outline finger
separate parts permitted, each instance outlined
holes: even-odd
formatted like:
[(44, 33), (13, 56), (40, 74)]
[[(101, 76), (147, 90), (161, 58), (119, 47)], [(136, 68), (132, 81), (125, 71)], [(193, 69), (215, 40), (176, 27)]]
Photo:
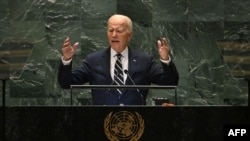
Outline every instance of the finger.
[(162, 39), (162, 45), (168, 45), (167, 39), (165, 37), (163, 38)]
[(162, 106), (166, 106), (169, 107), (176, 106), (174, 104), (170, 103), (163, 103)]
[(68, 47), (70, 45), (70, 41), (69, 37), (67, 37), (64, 42), (63, 47)]
[(67, 42), (63, 44), (63, 48), (68, 47), (70, 43), (68, 42)]
[(159, 49), (162, 45), (162, 43), (159, 39), (157, 42), (157, 43)]
[(69, 42), (69, 41), (70, 40), (68, 36), (64, 41), (64, 43)]

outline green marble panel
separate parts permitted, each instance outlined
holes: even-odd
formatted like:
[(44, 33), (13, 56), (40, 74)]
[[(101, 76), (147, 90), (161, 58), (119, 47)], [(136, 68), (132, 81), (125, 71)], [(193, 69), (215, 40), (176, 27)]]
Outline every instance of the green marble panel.
[[(81, 42), (74, 59), (73, 66), (77, 67), (88, 53), (108, 47), (106, 32), (106, 26), (108, 17), (115, 13), (129, 15), (134, 22), (134, 36), (129, 45), (132, 48), (136, 49), (152, 54), (158, 62), (159, 57), (157, 52), (156, 41), (162, 37), (167, 37), (171, 46), (172, 57), (175, 62), (180, 75), (180, 82), (178, 88), (178, 105), (248, 105), (248, 94), (247, 81), (244, 80), (244, 76), (250, 74), (249, 67), (249, 42), (250, 38), (249, 25), (249, 1), (227, 0), (229, 1), (217, 0), (202, 1), (196, 0), (102, 0), (75, 0), (71, 1), (65, 0), (11, 0), (0, 2), (0, 7), (1, 11), (0, 16), (0, 51), (5, 49), (3, 41), (9, 38), (23, 40), (31, 40), (33, 47), (22, 67), (19, 71), (11, 69), (11, 78), (7, 83), (6, 105), (70, 105), (70, 94), (68, 90), (64, 90), (60, 88), (57, 82), (57, 68), (60, 60), (62, 44), (66, 37), (70, 37), (73, 42)], [(73, 100), (74, 105), (88, 105), (91, 101), (91, 96), (88, 90), (79, 90)], [(154, 104), (152, 100), (155, 97), (166, 97), (173, 101), (173, 92), (169, 91), (153, 91), (150, 92), (147, 102), (149, 106)], [(20, 59), (12, 57), (10, 64)], [(7, 60), (1, 58), (2, 62)]]

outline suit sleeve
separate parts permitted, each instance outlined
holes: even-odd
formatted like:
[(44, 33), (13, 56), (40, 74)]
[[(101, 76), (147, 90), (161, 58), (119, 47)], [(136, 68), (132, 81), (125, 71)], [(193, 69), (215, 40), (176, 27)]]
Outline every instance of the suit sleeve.
[(61, 87), (61, 88), (68, 89), (70, 88), (72, 75), (71, 71), (72, 69), (72, 62), (68, 65), (63, 65), (62, 61), (59, 66), (58, 75), (58, 81)]
[(63, 65), (62, 62), (60, 64), (58, 74), (58, 81), (61, 87), (61, 88), (68, 89), (70, 88), (70, 85), (81, 85), (89, 81), (91, 75), (90, 70), (87, 59), (82, 62), (82, 63), (79, 67), (73, 70), (72, 69), (72, 62), (68, 65)]
[(150, 72), (148, 73), (150, 74), (152, 83), (159, 85), (166, 85), (177, 86), (178, 84), (179, 79), (179, 75), (175, 65), (173, 61), (170, 61), (169, 64), (168, 64), (161, 62), (161, 65), (160, 65), (153, 60), (153, 58), (151, 58)]
[(163, 69), (165, 77), (165, 81), (167, 85), (170, 85), (177, 86), (179, 81), (179, 75), (175, 65), (173, 61), (169, 61), (171, 62), (168, 64), (167, 64), (161, 62)]

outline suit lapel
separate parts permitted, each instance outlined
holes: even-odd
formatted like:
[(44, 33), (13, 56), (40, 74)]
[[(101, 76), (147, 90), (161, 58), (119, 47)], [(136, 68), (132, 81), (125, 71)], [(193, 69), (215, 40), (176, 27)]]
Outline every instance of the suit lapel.
[[(128, 52), (128, 60), (129, 58), (128, 63), (128, 73), (130, 76), (132, 80), (133, 78), (133, 76), (136, 69), (139, 69), (137, 68), (138, 66), (137, 60), (137, 56), (135, 52), (136, 51), (134, 51), (129, 48), (127, 49), (129, 49)], [(125, 84), (126, 85), (133, 85), (133, 84), (129, 77), (127, 77)], [(122, 97), (123, 98), (127, 98), (125, 97), (129, 96), (127, 92), (128, 92), (128, 89), (125, 89), (123, 94)]]
[(110, 84), (111, 84), (113, 80), (112, 79), (110, 72), (110, 47), (106, 49), (105, 49), (102, 55), (103, 59), (102, 63), (104, 70), (105, 73), (107, 77), (107, 83)]
[[(134, 51), (129, 48), (128, 53), (128, 59), (129, 57), (128, 64), (128, 73), (132, 78), (133, 80), (133, 74), (137, 68), (137, 56), (134, 52)], [(129, 78), (128, 76), (125, 84), (132, 84), (130, 79)]]

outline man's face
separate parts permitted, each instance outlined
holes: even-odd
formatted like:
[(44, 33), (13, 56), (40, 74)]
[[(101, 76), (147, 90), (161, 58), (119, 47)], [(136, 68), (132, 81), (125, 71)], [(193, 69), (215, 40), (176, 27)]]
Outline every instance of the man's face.
[(108, 40), (110, 45), (115, 51), (120, 53), (121, 52), (127, 47), (128, 43), (131, 38), (132, 34), (133, 33), (129, 32), (127, 22), (126, 24), (126, 19), (122, 17), (114, 17), (109, 20), (109, 21), (107, 29), (107, 34)]

